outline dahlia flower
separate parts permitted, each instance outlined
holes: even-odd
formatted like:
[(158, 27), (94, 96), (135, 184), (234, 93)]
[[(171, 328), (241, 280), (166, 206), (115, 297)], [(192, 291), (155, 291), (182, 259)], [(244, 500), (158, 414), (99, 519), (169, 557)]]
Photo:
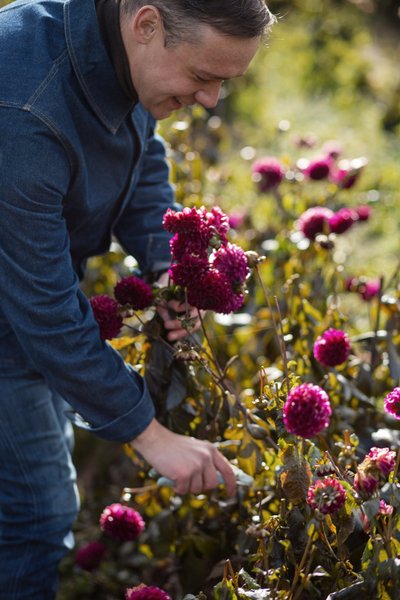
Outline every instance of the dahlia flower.
[(362, 465), (360, 465), (355, 475), (354, 482), (354, 486), (355, 490), (363, 496), (368, 498), (378, 490), (379, 484), (379, 473), (378, 469), (364, 469)]
[(319, 180), (326, 179), (329, 175), (331, 170), (332, 164), (332, 160), (329, 156), (316, 159), (310, 162), (307, 167), (303, 169), (303, 173), (310, 179), (315, 180)]
[(254, 181), (257, 183), (258, 190), (261, 192), (267, 192), (274, 189), (279, 186), (284, 176), (284, 169), (280, 162), (275, 157), (265, 157), (256, 161), (252, 166), (252, 172)]
[(367, 221), (371, 218), (372, 211), (371, 207), (367, 205), (360, 205), (354, 209), (358, 216), (358, 220), (361, 221)]
[(127, 589), (125, 597), (126, 600), (172, 600), (170, 596), (163, 590), (155, 586), (148, 586), (141, 584), (133, 588)]
[(211, 237), (205, 237), (197, 236), (189, 237), (183, 233), (176, 233), (170, 241), (171, 256), (174, 260), (179, 261), (184, 257), (188, 255), (195, 255), (208, 260), (207, 248), (208, 250), (208, 244)]
[(394, 470), (396, 462), (396, 453), (388, 448), (384, 448), (372, 447), (369, 453), (365, 456), (365, 460), (369, 459), (374, 463), (380, 472), (384, 477), (388, 476), (390, 472)]
[(76, 551), (75, 558), (75, 562), (80, 568), (84, 570), (91, 571), (98, 567), (105, 555), (107, 551), (106, 547), (103, 543), (96, 541), (92, 541), (83, 546)]
[(187, 293), (188, 303), (192, 306), (205, 310), (212, 310), (218, 313), (229, 313), (234, 311), (241, 307), (244, 301), (244, 295), (241, 293), (235, 293), (227, 276), (215, 269), (210, 269), (209, 271), (200, 276), (196, 282), (188, 288)]
[(314, 510), (318, 510), (324, 514), (332, 514), (338, 511), (345, 504), (346, 494), (344, 487), (337, 479), (330, 477), (324, 477), (326, 478), (317, 480), (315, 484), (309, 488), (307, 496), (307, 502)]
[(245, 252), (239, 246), (229, 243), (224, 246), (222, 246), (213, 254), (213, 267), (223, 274), (233, 283), (244, 282), (249, 273), (248, 263)]
[(350, 208), (345, 207), (340, 209), (330, 217), (329, 222), (329, 227), (332, 233), (341, 234), (343, 233), (353, 226), (354, 223), (358, 220), (358, 216), (357, 212)]
[(229, 229), (229, 219), (227, 215), (223, 212), (219, 206), (213, 206), (209, 212), (204, 206), (199, 209), (204, 219), (209, 227), (214, 229), (223, 242), (226, 243), (227, 241), (225, 236)]
[(381, 514), (385, 516), (389, 516), (392, 514), (393, 514), (394, 507), (391, 505), (386, 504), (385, 500), (381, 499), (379, 505), (379, 509), (378, 514)]
[(329, 220), (334, 213), (329, 209), (324, 207), (320, 207), (312, 207), (305, 211), (300, 217), (298, 221), (298, 228), (304, 235), (304, 236), (310, 240), (314, 240), (317, 234), (329, 231)]
[(397, 419), (400, 419), (400, 387), (396, 387), (389, 393), (388, 393), (384, 400), (384, 407), (385, 411)]
[(171, 278), (174, 283), (183, 287), (187, 287), (195, 284), (199, 277), (205, 274), (210, 268), (207, 256), (198, 256), (190, 254), (184, 254), (178, 262), (173, 264), (168, 271)]
[(118, 302), (123, 305), (127, 304), (134, 310), (142, 310), (148, 307), (152, 304), (154, 298), (151, 286), (140, 278), (132, 276), (128, 276), (121, 279), (116, 285), (114, 289), (114, 295)]
[(141, 534), (144, 529), (145, 525), (140, 513), (131, 508), (119, 503), (115, 503), (106, 507), (103, 511), (100, 517), (100, 525), (102, 530), (111, 536), (122, 541), (134, 540)]
[(313, 353), (317, 361), (326, 366), (333, 367), (341, 364), (346, 361), (350, 353), (350, 344), (348, 336), (344, 331), (332, 328), (330, 328), (317, 338), (313, 349)]
[(99, 296), (94, 296), (89, 300), (96, 320), (100, 329), (100, 336), (103, 340), (115, 338), (119, 333), (121, 329), (123, 321), (121, 316), (118, 313), (118, 303), (112, 298), (106, 295), (97, 295)]
[(366, 280), (360, 279), (357, 288), (358, 292), (365, 301), (369, 301), (378, 296), (381, 288), (381, 283), (380, 279)]
[(305, 438), (309, 438), (315, 436), (328, 426), (332, 411), (328, 395), (321, 387), (312, 384), (304, 383), (293, 388), (289, 393), (283, 408), (283, 418), (284, 424), (288, 432)]

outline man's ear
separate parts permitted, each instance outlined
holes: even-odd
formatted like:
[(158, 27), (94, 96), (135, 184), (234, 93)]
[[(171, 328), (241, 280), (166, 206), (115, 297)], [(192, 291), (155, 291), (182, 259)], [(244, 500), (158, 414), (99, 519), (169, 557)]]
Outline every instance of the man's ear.
[(162, 26), (162, 21), (161, 16), (157, 8), (150, 5), (146, 5), (139, 9), (133, 18), (133, 21), (130, 28), (136, 42), (140, 44), (146, 44), (150, 43)]

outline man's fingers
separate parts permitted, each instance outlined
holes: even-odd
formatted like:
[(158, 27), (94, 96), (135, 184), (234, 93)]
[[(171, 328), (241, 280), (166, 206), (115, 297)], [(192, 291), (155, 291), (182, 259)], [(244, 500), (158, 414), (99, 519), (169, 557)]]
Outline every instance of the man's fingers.
[(219, 451), (215, 450), (214, 460), (214, 464), (218, 472), (220, 472), (223, 479), (227, 494), (227, 495), (231, 497), (235, 495), (236, 491), (236, 477), (234, 472), (229, 462)]

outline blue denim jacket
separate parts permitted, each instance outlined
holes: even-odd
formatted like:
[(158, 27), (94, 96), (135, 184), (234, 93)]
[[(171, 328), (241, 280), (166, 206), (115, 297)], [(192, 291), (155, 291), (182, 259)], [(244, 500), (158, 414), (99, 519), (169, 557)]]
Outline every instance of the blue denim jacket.
[(99, 335), (99, 330), (87, 300), (79, 289), (79, 280), (87, 258), (107, 251), (113, 234), (129, 254), (136, 256), (143, 273), (154, 270), (169, 261), (169, 236), (161, 227), (162, 216), (173, 201), (163, 143), (154, 133), (155, 121), (139, 102), (134, 108), (120, 87), (100, 35), (93, 0), (27, 0), (9, 5), (0, 12), (0, 367), (29, 364), (42, 374), (50, 386), (62, 395), (82, 418), (82, 425), (103, 438), (124, 441), (130, 440), (144, 430), (154, 415), (153, 404), (143, 381)]

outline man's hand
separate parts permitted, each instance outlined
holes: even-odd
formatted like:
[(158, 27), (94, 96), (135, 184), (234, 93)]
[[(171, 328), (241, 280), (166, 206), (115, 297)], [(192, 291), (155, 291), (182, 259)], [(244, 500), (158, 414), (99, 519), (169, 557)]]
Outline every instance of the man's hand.
[[(194, 308), (183, 302), (183, 303), (176, 300), (171, 300), (158, 305), (157, 311), (163, 321), (164, 327), (168, 331), (167, 338), (170, 343), (184, 338), (200, 329), (201, 325), (198, 309)], [(168, 286), (168, 273), (163, 273), (156, 282), (163, 287)]]
[(175, 491), (180, 494), (192, 493), (197, 494), (203, 491), (217, 487), (218, 483), (217, 472), (221, 473), (228, 496), (233, 496), (236, 489), (236, 478), (229, 462), (211, 443), (193, 438), (176, 434), (170, 431), (153, 419), (149, 426), (130, 443), (161, 475), (175, 481)]

